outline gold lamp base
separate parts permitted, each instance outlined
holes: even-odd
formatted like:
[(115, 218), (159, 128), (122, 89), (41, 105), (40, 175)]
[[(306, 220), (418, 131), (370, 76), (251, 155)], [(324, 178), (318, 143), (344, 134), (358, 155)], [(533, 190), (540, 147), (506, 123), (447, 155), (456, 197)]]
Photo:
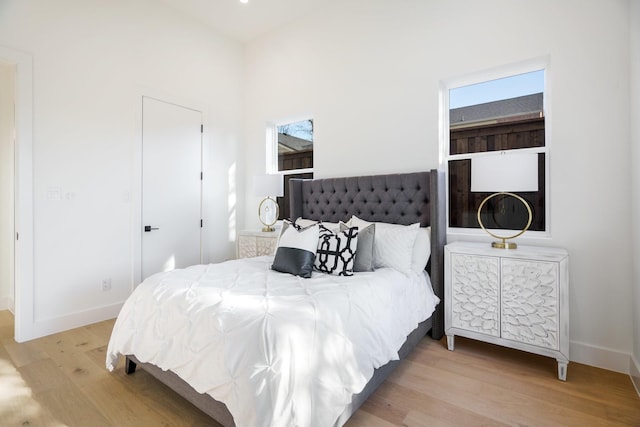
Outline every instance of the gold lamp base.
[(496, 241), (492, 242), (491, 246), (494, 248), (503, 249), (515, 249), (517, 248), (517, 244), (513, 242), (507, 242), (504, 240), (500, 241)]
[(262, 228), (262, 232), (274, 232), (275, 230), (276, 229), (270, 226), (267, 226)]
[[(529, 205), (524, 198), (516, 194), (508, 192), (497, 192), (486, 197), (481, 203), (478, 209), (477, 214), (478, 223), (483, 230), (494, 238), (501, 239), (501, 241), (496, 241), (492, 242), (491, 247), (501, 249), (517, 249), (517, 244), (513, 242), (507, 242), (506, 239), (512, 239), (521, 235), (528, 229), (531, 224), (533, 217), (532, 211)], [(488, 201), (497, 196), (508, 196), (513, 197), (523, 203), (527, 210), (529, 215), (527, 223), (523, 229), (510, 236), (499, 236), (487, 230), (482, 221), (481, 214), (481, 209)]]

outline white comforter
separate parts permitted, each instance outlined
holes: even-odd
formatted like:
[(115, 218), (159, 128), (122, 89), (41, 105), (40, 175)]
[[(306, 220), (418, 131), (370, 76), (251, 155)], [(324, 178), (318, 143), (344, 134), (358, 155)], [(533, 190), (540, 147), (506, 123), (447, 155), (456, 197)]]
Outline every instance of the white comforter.
[(197, 390), (225, 403), (238, 426), (332, 426), (354, 394), (360, 392), (371, 377), (374, 369), (398, 357), (397, 351), (413, 328), (432, 314), (438, 301), (425, 273), (408, 276), (391, 269), (382, 269), (369, 273), (358, 273), (351, 277), (339, 277), (314, 272), (312, 279), (304, 279), (270, 270), (273, 257), (260, 257), (192, 267), (151, 276), (138, 286), (125, 303), (117, 320), (108, 347), (106, 365), (109, 370), (114, 370), (120, 355), (133, 354), (142, 362), (149, 362), (165, 370), (171, 370)]

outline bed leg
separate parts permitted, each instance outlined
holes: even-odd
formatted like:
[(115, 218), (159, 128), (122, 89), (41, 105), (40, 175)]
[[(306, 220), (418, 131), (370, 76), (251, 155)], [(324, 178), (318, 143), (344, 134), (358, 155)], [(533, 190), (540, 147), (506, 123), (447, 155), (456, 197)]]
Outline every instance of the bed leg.
[(125, 360), (125, 373), (128, 374), (132, 374), (135, 372), (136, 368), (136, 363), (132, 361), (129, 357), (126, 357)]

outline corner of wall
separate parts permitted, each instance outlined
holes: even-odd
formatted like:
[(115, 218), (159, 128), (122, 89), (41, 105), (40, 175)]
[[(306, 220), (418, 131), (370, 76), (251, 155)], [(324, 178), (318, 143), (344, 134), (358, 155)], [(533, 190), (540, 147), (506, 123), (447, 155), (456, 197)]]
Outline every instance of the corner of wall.
[[(638, 163), (640, 163), (640, 124), (633, 119), (640, 111), (640, 78), (637, 74), (640, 70), (640, 55), (638, 51), (640, 44), (640, 0), (630, 1), (630, 9), (629, 13), (630, 25), (630, 109), (630, 138), (631, 152), (632, 172), (632, 218), (640, 213), (640, 198), (637, 193), (640, 188), (640, 174), (637, 170)], [(632, 288), (633, 304), (633, 335), (632, 356), (629, 363), (629, 372), (633, 383), (640, 396), (640, 346), (640, 267), (634, 264)], [(634, 226), (632, 234), (634, 257), (640, 255), (640, 227)]]
[(8, 310), (13, 314), (15, 315), (15, 303), (14, 299), (10, 296), (8, 297), (0, 297), (0, 311), (4, 310)]
[(570, 361), (584, 364), (629, 375), (629, 361), (631, 358), (631, 354), (617, 350), (593, 345), (581, 342), (572, 341), (570, 344)]
[(640, 397), (640, 365), (636, 359), (632, 355), (629, 362), (629, 369), (631, 380), (639, 397)]

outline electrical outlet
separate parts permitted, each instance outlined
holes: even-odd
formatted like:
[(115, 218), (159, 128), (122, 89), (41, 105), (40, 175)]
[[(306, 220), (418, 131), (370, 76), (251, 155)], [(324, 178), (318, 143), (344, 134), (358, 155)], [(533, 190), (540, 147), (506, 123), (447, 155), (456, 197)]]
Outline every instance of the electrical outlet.
[(112, 288), (111, 278), (105, 278), (107, 279), (103, 279), (102, 282), (101, 288), (103, 292), (110, 291)]

